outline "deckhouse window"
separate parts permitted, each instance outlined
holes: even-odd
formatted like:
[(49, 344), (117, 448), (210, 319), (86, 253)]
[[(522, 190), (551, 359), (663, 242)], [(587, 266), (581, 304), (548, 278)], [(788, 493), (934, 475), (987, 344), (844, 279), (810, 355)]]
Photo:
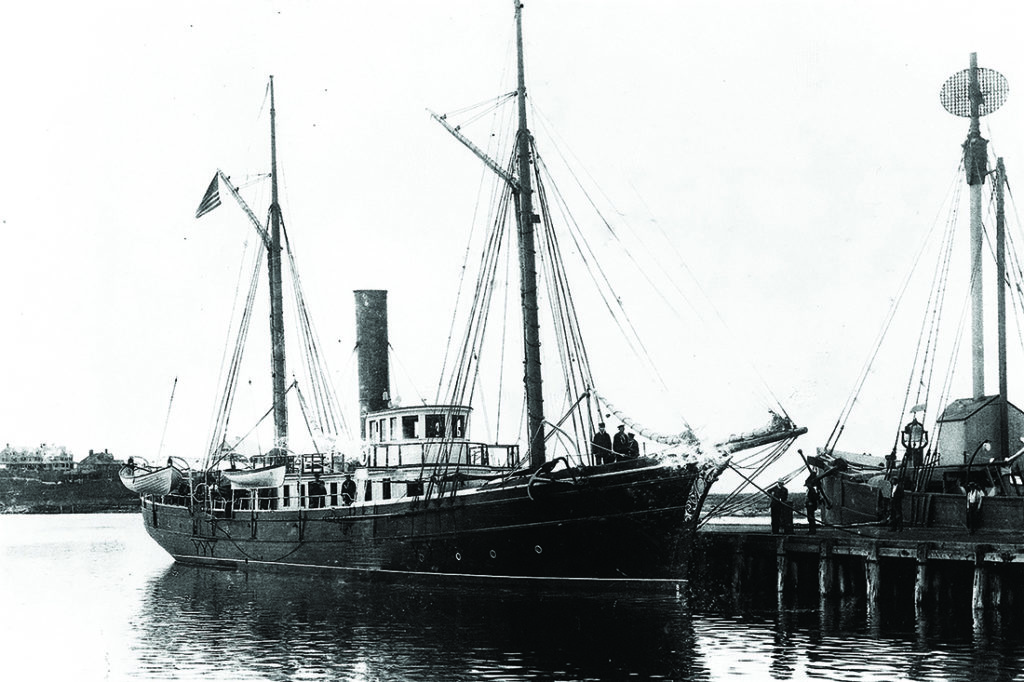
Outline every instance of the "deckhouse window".
[(416, 428), (419, 418), (418, 416), (415, 415), (411, 416), (402, 416), (402, 424), (403, 438), (408, 439), (412, 439), (416, 438)]
[(445, 436), (444, 415), (433, 414), (426, 416), (427, 437), (434, 438), (440, 438)]

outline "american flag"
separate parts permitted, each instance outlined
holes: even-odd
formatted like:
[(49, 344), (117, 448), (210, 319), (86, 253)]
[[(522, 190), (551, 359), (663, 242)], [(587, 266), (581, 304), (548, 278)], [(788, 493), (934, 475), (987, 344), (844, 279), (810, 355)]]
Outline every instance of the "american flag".
[(219, 197), (218, 176), (215, 174), (195, 213), (197, 219), (221, 205), (221, 202)]

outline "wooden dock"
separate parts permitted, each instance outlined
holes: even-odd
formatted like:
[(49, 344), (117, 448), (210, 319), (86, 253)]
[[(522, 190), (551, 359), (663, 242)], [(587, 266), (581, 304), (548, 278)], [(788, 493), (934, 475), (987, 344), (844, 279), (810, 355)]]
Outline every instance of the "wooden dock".
[(1024, 535), (970, 533), (953, 529), (909, 528), (899, 532), (876, 526), (849, 528), (818, 528), (816, 534), (809, 534), (806, 527), (797, 526), (793, 534), (773, 535), (766, 523), (743, 525), (720, 523), (706, 525), (698, 534), (695, 558), (691, 571), (691, 584), (708, 600), (757, 601), (763, 605), (768, 597), (774, 597), (780, 607), (787, 603), (807, 604), (816, 598), (823, 608), (840, 600), (862, 601), (869, 620), (877, 620), (885, 609), (913, 608), (921, 615), (927, 607), (968, 608), (975, 611), (1000, 610), (1024, 602)]

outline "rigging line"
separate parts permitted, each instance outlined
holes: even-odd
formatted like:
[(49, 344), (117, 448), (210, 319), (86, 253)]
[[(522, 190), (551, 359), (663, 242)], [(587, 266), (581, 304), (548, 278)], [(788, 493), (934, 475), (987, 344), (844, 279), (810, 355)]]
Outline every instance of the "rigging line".
[[(857, 399), (886, 335), (905, 292), (934, 230), (938, 223), (937, 214), (931, 227), (921, 242), (910, 269), (907, 273), (884, 321), (875, 339), (873, 350), (865, 360), (854, 386), (846, 401), (834, 426), (826, 442), (825, 450), (834, 450), (845, 427), (845, 423), (852, 411)], [(963, 168), (962, 159), (950, 181), (950, 187), (947, 191), (947, 195), (959, 196), (959, 178)]]
[(211, 456), (219, 444), (225, 439), (238, 381), (241, 363), (252, 315), (253, 305), (255, 299), (261, 272), (264, 251), (261, 247), (258, 252), (256, 260), (254, 265), (243, 313), (239, 321), (234, 350), (232, 354), (228, 372), (224, 380), (220, 405), (215, 421), (214, 430), (211, 436), (211, 441), (207, 456)]
[(309, 433), (314, 450), (317, 455), (321, 454), (319, 448), (316, 437), (315, 437), (308, 417), (306, 403), (297, 382), (293, 382), (299, 402), (301, 412), (302, 412), (307, 429), (308, 434)]
[[(953, 250), (959, 213), (959, 201), (954, 201), (950, 215), (947, 221), (946, 230), (940, 248), (940, 257), (937, 261), (927, 302), (926, 309), (929, 313), (930, 320), (925, 319), (921, 332), (923, 338), (926, 323), (928, 326), (929, 336), (925, 346), (926, 350), (925, 360), (922, 364), (922, 381), (924, 376), (924, 368), (929, 363), (928, 357), (934, 358), (934, 354), (930, 353), (932, 342), (939, 330), (948, 283), (950, 267), (952, 262)], [(920, 384), (915, 399), (915, 403), (920, 403)], [(920, 350), (921, 337), (918, 338), (918, 349)]]
[[(557, 141), (561, 139), (548, 124), (547, 119), (538, 111), (538, 118), (545, 124), (545, 128), (551, 136), (554, 148), (566, 169), (572, 176), (578, 188), (584, 195), (605, 227), (642, 272), (647, 269), (641, 268), (612, 222), (607, 219), (594, 200), (591, 192), (587, 190), (577, 173), (573, 169), (578, 165), (584, 172), (586, 176), (616, 214), (624, 215), (614, 204), (594, 178), (571, 150), (568, 151), (576, 161), (576, 165), (572, 164)], [(704, 316), (683, 289), (656, 257), (650, 258), (676, 291), (697, 315), (701, 322), (705, 321)], [(697, 280), (674, 245), (668, 240), (663, 228), (655, 221), (661, 232), (680, 262), (704, 295), (705, 300), (717, 314), (710, 299), (700, 287)], [(646, 244), (640, 231), (630, 229), (636, 240), (651, 254), (655, 253)], [(661, 287), (654, 286), (652, 282), (652, 288), (659, 292), (679, 318), (682, 319), (682, 315), (661, 292)], [(729, 329), (719, 315), (718, 316), (728, 333)], [(630, 227), (629, 223), (624, 223), (625, 227)]]
[[(445, 118), (463, 113), (486, 106), (493, 108), (497, 108), (501, 104), (510, 99), (514, 99), (517, 95), (517, 91), (511, 91), (464, 107), (448, 111), (443, 114)], [(487, 109), (484, 113), (490, 113), (491, 109)]]
[[(750, 474), (749, 479), (756, 480), (764, 471), (769, 466), (777, 461), (791, 446), (795, 439), (788, 439), (765, 448), (763, 459), (763, 464)], [(730, 510), (730, 503), (736, 501), (738, 494), (747, 488), (749, 483), (742, 481), (735, 489), (727, 495), (723, 501), (706, 513), (707, 518), (712, 518)], [(746, 505), (751, 501), (747, 501), (738, 505), (733, 505), (732, 509), (740, 508)], [(734, 460), (730, 464), (735, 471), (742, 467), (737, 466)]]
[[(511, 260), (512, 244), (506, 244), (505, 253), (505, 266), (502, 319), (501, 342), (499, 353), (499, 361), (498, 394), (496, 414), (495, 439), (500, 433), (500, 427), (502, 412), (505, 361), (506, 357), (506, 347), (508, 328), (510, 286)], [(507, 239), (511, 242), (511, 231), (508, 231)]]
[(456, 126), (456, 130), (460, 130), (472, 124), (486, 115), (496, 113), (496, 110), (500, 110), (504, 104), (506, 104), (509, 100), (497, 101), (492, 109), (484, 110), (479, 112), (473, 116), (462, 120), (458, 126)]
[[(945, 292), (944, 284), (948, 269), (953, 243), (953, 232), (951, 228), (956, 223), (952, 215), (946, 229), (941, 251), (942, 256), (936, 264), (928, 299), (926, 303), (926, 309), (928, 313), (922, 323), (919, 335), (903, 402), (898, 419), (893, 446), (894, 453), (900, 441), (900, 429), (903, 416), (906, 412), (911, 392), (918, 367), (918, 359), (920, 355), (926, 330), (929, 332), (928, 341), (925, 347), (925, 358), (922, 362), (921, 373), (921, 380), (923, 378), (931, 343), (931, 334), (937, 326), (941, 313), (940, 307), (933, 309), (933, 303), (939, 307), (940, 291)], [(914, 403), (920, 403), (920, 381)]]
[[(442, 362), (442, 366), (438, 381), (438, 385), (435, 397), (435, 403), (440, 401), (452, 342), (462, 294), (469, 261), (473, 245), (473, 238), (476, 233), (481, 202), (480, 198), (483, 192), (486, 178), (491, 176), (486, 166), (480, 170), (480, 178), (477, 190), (477, 200), (475, 204), (470, 224), (470, 232), (466, 241), (466, 247), (460, 272), (458, 285), (449, 326), (448, 340)], [(487, 184), (493, 196), (497, 190), (494, 182)], [(494, 214), (488, 215), (487, 223), (492, 225)]]
[(171, 395), (169, 401), (168, 408), (161, 436), (160, 444), (158, 448), (157, 456), (158, 462), (162, 455), (162, 451), (168, 425), (176, 387), (179, 378), (176, 376), (173, 381)]
[[(392, 359), (402, 372), (412, 388), (417, 400), (421, 404), (426, 404), (426, 399), (417, 391), (415, 382), (412, 379), (411, 375), (400, 358), (392, 343), (389, 340), (388, 345), (389, 357)], [(356, 349), (353, 349), (353, 358), (355, 355)]]
[(577, 182), (577, 186), (581, 190), (593, 209), (597, 214), (600, 221), (613, 236), (622, 248), (622, 251), (635, 267), (635, 269), (650, 286), (678, 317), (682, 317), (681, 313), (672, 302), (656, 284), (651, 279), (645, 270), (637, 260), (630, 250), (619, 236), (617, 232), (598, 207), (590, 194), (582, 185), (576, 175), (570, 168), (570, 173)]
[(585, 385), (594, 384), (585, 345), (583, 341), (571, 288), (569, 287), (565, 265), (551, 213), (545, 183), (542, 176), (538, 173), (537, 178), (538, 195), (544, 219), (545, 239), (551, 254), (551, 266), (550, 275), (555, 285), (552, 295), (559, 304), (559, 325), (571, 351), (566, 360), (576, 357), (581, 382)]
[[(725, 339), (736, 339), (735, 335), (709, 296), (659, 222), (652, 218), (662, 237), (669, 246), (677, 261), (696, 286), (704, 302), (710, 309), (724, 333)], [(657, 252), (648, 246), (641, 231), (630, 230), (639, 244), (648, 252), (649, 259), (693, 311), (701, 322), (707, 322), (705, 316), (682, 288), (677, 280), (656, 256)], [(768, 406), (776, 408), (788, 417), (786, 411), (781, 402), (751, 360), (748, 353), (736, 353), (744, 359), (745, 363), (772, 401)], [(630, 250), (626, 248), (620, 236), (609, 221), (605, 220), (600, 210), (593, 201), (575, 173), (572, 174), (579, 188), (584, 193), (609, 230), (630, 257), (636, 262)], [(575, 154), (570, 149), (569, 153), (575, 158), (586, 175), (616, 213), (624, 215), (615, 208), (614, 204)], [(545, 124), (545, 128), (551, 136), (553, 141), (562, 139), (552, 129), (547, 119), (534, 104), (539, 119)], [(571, 170), (572, 166), (559, 145), (555, 143), (555, 148), (567, 168)], [(650, 214), (650, 209), (635, 187), (630, 184)], [(681, 313), (669, 302), (670, 307), (679, 319), (683, 319)], [(654, 287), (667, 303), (668, 299), (662, 294), (660, 287)], [(645, 279), (647, 270), (636, 265), (645, 275)]]
[[(564, 310), (555, 280), (556, 276), (553, 271), (558, 269), (553, 256), (549, 255), (548, 258), (541, 257), (543, 270), (544, 280), (548, 292), (554, 323), (556, 344), (558, 351), (563, 377), (565, 396), (570, 396), (573, 392), (573, 372), (570, 352), (567, 347), (567, 334), (564, 328)], [(549, 242), (551, 238), (550, 233), (545, 233), (540, 241), (541, 251), (545, 246), (549, 249), (553, 248)], [(577, 448), (579, 442), (577, 438)]]
[[(718, 324), (721, 328), (725, 339), (733, 340), (738, 337), (725, 319), (709, 294), (689, 266), (661, 223), (653, 214), (647, 202), (633, 183), (629, 181), (630, 186), (650, 216), (650, 222), (654, 224), (663, 240), (668, 245), (676, 260), (696, 287), (703, 303), (707, 305)], [(785, 418), (789, 416), (781, 402), (751, 358), (750, 353), (741, 351), (735, 344), (735, 357), (741, 357), (772, 401), (773, 407), (777, 407)], [(655, 256), (650, 259), (661, 271), (674, 288), (694, 310), (702, 321), (705, 319), (683, 290), (680, 284), (672, 274)], [(634, 232), (639, 243), (647, 249), (649, 254), (657, 255), (658, 251), (649, 247), (643, 239), (641, 233)]]
[(479, 351), (487, 316), (487, 311), (493, 287), (494, 272), (498, 259), (498, 247), (505, 224), (504, 218), (495, 225), (486, 250), (485, 261), (482, 265), (476, 285), (476, 289), (470, 317), (459, 357), (458, 364), (454, 367), (447, 394), (452, 396), (452, 400), (460, 400), (466, 389), (466, 384), (469, 380), (472, 366), (478, 364)]
[[(545, 185), (538, 174), (537, 185), (542, 215), (544, 215), (542, 244), (549, 250), (548, 267), (545, 273), (545, 281), (550, 291), (549, 296), (552, 300), (552, 311), (557, 331), (556, 335), (565, 379), (565, 401), (570, 402), (574, 395), (582, 393), (586, 396), (586, 387), (594, 384), (579, 327), (573, 324), (575, 309), (571, 290), (568, 286), (563, 258), (558, 243), (558, 236), (551, 220)], [(572, 416), (577, 449), (582, 450), (582, 444), (589, 440), (587, 430), (574, 412)]]
[(969, 316), (971, 299), (970, 289), (967, 290), (961, 305), (961, 310), (955, 335), (953, 348), (950, 354), (950, 360), (947, 365), (943, 383), (939, 399), (941, 404), (945, 404), (947, 397), (951, 394), (954, 375), (957, 367), (955, 360), (958, 355), (964, 334), (964, 330), (967, 324), (967, 320)]
[[(578, 227), (574, 220), (567, 220), (565, 224), (571, 228), (568, 232), (596, 286), (598, 292), (606, 306), (610, 315), (629, 345), (634, 354), (646, 361), (651, 369), (654, 380), (662, 387), (666, 394), (671, 394), (667, 385), (655, 366), (651, 357), (631, 320), (620, 299), (615, 298), (616, 304), (614, 308), (601, 284), (605, 285), (610, 293), (614, 295), (614, 290), (604, 271), (586, 240), (581, 241), (582, 235), (577, 235)], [(555, 186), (555, 194), (560, 206), (565, 207), (565, 201)], [(621, 313), (621, 317), (627, 322), (625, 328), (615, 308)], [(590, 253), (593, 260), (593, 267), (590, 259), (586, 259), (585, 253)], [(538, 156), (535, 161), (538, 166), (544, 163)], [(594, 275), (595, 268), (600, 277)], [(545, 173), (550, 177), (546, 170), (545, 165)]]
[[(925, 249), (937, 225), (937, 220), (933, 220), (932, 225), (921, 242), (911, 264), (910, 268), (905, 276), (876, 337), (873, 348), (866, 359), (853, 388), (845, 403), (826, 443), (826, 449), (830, 451), (834, 450), (842, 433), (842, 429), (857, 400), (865, 382), (894, 319), (897, 310), (908, 288), (913, 275), (916, 271)], [(959, 184), (959, 177), (963, 167), (962, 158), (953, 179), (953, 188)]]
[[(249, 431), (242, 436), (235, 440), (235, 443), (229, 447), (229, 451), (233, 451), (235, 447), (242, 443), (248, 436), (253, 434), (262, 422), (273, 412), (274, 408), (272, 405), (257, 421)], [(295, 386), (294, 382), (285, 392), (286, 394), (292, 390)], [(223, 455), (213, 464), (215, 465), (224, 459)]]
[(482, 328), (485, 323), (493, 291), (495, 274), (499, 260), (501, 246), (508, 219), (508, 200), (511, 190), (502, 194), (502, 209), (498, 214), (484, 253), (476, 284), (474, 297), (466, 332), (459, 356), (459, 361), (453, 372), (448, 393), (454, 397), (465, 390), (465, 383), (469, 378), (470, 367), (474, 360), (474, 354), (478, 359), (482, 337)]
[[(240, 295), (243, 273), (247, 271), (245, 268), (246, 262), (250, 256), (248, 252), (249, 242), (247, 238), (243, 244), (243, 248), (236, 278), (235, 294), (233, 298), (232, 307), (225, 333), (225, 341), (218, 374), (218, 387), (225, 378), (225, 370), (229, 355), (228, 351), (238, 305), (241, 299)], [(218, 412), (216, 408), (211, 416), (211, 421), (209, 425), (210, 433), (216, 434), (218, 421)], [(258, 271), (262, 256), (262, 248), (254, 252), (254, 257), (258, 259), (256, 267)]]
[[(469, 360), (466, 356), (473, 347), (474, 334), (472, 330), (478, 324), (481, 313), (481, 301), (486, 299), (485, 284), (491, 276), (490, 271), (496, 261), (502, 238), (501, 234), (505, 230), (507, 221), (508, 201), (511, 190), (504, 182), (494, 189), (502, 188), (497, 198), (497, 210), (492, 213), (492, 227), (487, 233), (481, 254), (478, 273), (466, 328), (457, 358), (457, 364), (452, 370), (446, 393), (451, 394), (456, 391), (466, 364)], [(440, 386), (444, 383), (444, 372), (442, 372), (438, 393), (439, 398), (441, 394)], [(454, 316), (457, 310), (453, 314), (452, 324), (454, 327)], [(447, 353), (446, 349), (445, 365), (447, 365)], [(463, 285), (460, 280), (460, 294)], [(451, 344), (449, 339), (449, 349)]]
[[(474, 209), (469, 238), (467, 241), (455, 304), (452, 311), (448, 338), (435, 400), (439, 401), (441, 396), (454, 334), (455, 325), (459, 311), (459, 306), (464, 288), (469, 256), (473, 247), (473, 236), (476, 232), (482, 196), (485, 187), (484, 178), (489, 177), (486, 167), (481, 172), (480, 180), (478, 184), (477, 199)], [(506, 183), (492, 182), (485, 185), (490, 188), (491, 200), (487, 205), (500, 211), (505, 210), (502, 198), (507, 189)], [(488, 139), (492, 143), (486, 151), (493, 158), (500, 156), (493, 151), (501, 148), (506, 138), (493, 135)], [(492, 123), (492, 130), (503, 131), (509, 129), (511, 125), (503, 125), (497, 116), (499, 112), (494, 110), (495, 119)], [(492, 210), (487, 217), (487, 224), (496, 224), (499, 213)], [(514, 164), (514, 156), (511, 155), (506, 169), (509, 174)], [(510, 121), (506, 113), (506, 124)]]
[[(949, 235), (946, 240), (948, 244), (945, 255), (944, 271), (942, 275), (942, 284), (941, 299), (938, 305), (937, 313), (934, 317), (932, 332), (936, 347), (931, 356), (931, 363), (929, 368), (927, 381), (924, 380), (926, 404), (931, 390), (931, 384), (935, 368), (938, 362), (938, 332), (940, 327), (942, 312), (945, 308), (945, 303), (949, 285), (949, 275), (954, 253), (955, 228), (958, 221), (959, 211), (959, 202), (955, 202), (954, 207), (954, 214), (948, 227)], [(920, 389), (914, 403), (920, 403)], [(929, 347), (933, 341), (930, 337)], [(925, 371), (922, 368), (922, 379)]]
[(297, 311), (301, 321), (299, 327), (304, 338), (307, 351), (307, 368), (310, 380), (316, 390), (314, 398), (322, 407), (322, 416), (329, 420), (334, 433), (338, 432), (338, 424), (345, 432), (350, 433), (350, 429), (341, 410), (335, 393), (329, 380), (330, 370), (306, 300), (294, 253), (285, 223), (282, 217), (281, 227), (293, 283), (293, 292), (296, 302)]

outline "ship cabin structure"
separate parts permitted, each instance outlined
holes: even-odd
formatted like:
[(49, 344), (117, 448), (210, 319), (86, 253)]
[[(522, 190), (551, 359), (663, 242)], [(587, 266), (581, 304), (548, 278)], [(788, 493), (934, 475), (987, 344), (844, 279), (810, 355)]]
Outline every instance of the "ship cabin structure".
[(364, 414), (362, 420), (364, 438), (362, 464), (354, 474), (361, 489), (368, 489), (375, 499), (388, 499), (398, 493), (407, 495), (422, 494), (423, 486), (431, 476), (445, 478), (449, 481), (488, 478), (511, 470), (519, 460), (519, 444), (491, 444), (470, 439), (471, 406), (432, 404), (389, 408)]
[[(253, 457), (250, 462), (257, 467), (268, 467), (285, 460), (288, 474), (280, 484), (224, 491), (213, 502), (214, 511), (229, 515), (234, 511), (363, 506), (414, 501), (420, 497), (448, 493), (506, 475), (518, 464), (520, 445), (487, 443), (469, 439), (472, 407), (446, 404), (390, 407), (362, 415), (361, 430), (364, 435), (361, 456), (356, 458), (330, 453)], [(318, 474), (326, 490), (322, 496), (313, 493), (309, 485)], [(188, 506), (189, 502), (182, 489), (178, 495), (167, 496), (164, 501), (174, 503), (171, 498), (181, 497), (177, 504)], [(355, 487), (348, 497), (344, 495), (346, 480), (351, 480)]]

